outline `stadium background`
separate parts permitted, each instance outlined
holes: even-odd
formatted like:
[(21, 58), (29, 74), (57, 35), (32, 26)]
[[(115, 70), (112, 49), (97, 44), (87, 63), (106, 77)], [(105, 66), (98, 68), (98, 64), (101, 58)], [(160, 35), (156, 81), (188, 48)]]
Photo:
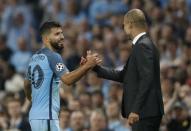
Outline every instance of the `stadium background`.
[[(23, 90), (23, 83), (25, 71), (29, 60), (32, 54), (42, 46), (39, 35), (38, 29), (40, 24), (45, 20), (52, 20), (59, 21), (63, 26), (65, 38), (65, 48), (62, 54), (64, 60), (69, 70), (73, 70), (79, 65), (80, 57), (85, 55), (87, 48), (99, 53), (103, 59), (103, 65), (114, 68), (121, 69), (126, 61), (131, 50), (131, 44), (128, 40), (123, 30), (122, 26), (124, 13), (133, 8), (140, 8), (146, 13), (149, 26), (150, 35), (160, 51), (161, 77), (161, 81), (165, 111), (165, 115), (161, 124), (160, 131), (190, 131), (191, 101), (191, 4), (191, 0), (0, 0), (0, 131), (12, 130), (29, 131), (27, 119), (30, 104), (25, 98)], [(90, 72), (72, 87), (63, 86), (60, 91), (62, 108), (60, 115), (61, 128), (67, 131), (80, 129), (91, 130), (102, 129), (120, 131), (130, 131), (127, 121), (120, 116), (120, 105), (122, 93), (122, 86), (118, 83), (112, 82), (97, 78), (94, 72)]]

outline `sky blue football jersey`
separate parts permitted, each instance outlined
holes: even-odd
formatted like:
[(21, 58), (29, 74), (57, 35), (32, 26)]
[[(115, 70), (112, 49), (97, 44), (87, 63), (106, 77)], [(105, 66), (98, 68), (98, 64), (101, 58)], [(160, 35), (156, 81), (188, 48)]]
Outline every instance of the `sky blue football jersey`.
[(32, 106), (29, 113), (29, 118), (30, 120), (35, 119), (58, 119), (58, 113), (60, 109), (60, 105), (59, 86), (60, 78), (64, 73), (69, 72), (67, 68), (64, 64), (63, 60), (60, 54), (54, 52), (47, 48), (42, 48), (42, 49), (36, 52), (32, 57), (29, 63), (28, 70), (25, 78), (31, 81), (32, 95)]

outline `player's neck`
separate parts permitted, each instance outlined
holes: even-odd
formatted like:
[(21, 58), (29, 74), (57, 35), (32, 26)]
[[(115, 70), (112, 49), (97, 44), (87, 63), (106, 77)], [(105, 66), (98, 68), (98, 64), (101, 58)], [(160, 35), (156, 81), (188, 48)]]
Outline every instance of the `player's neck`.
[(53, 48), (52, 47), (50, 44), (45, 44), (45, 47), (49, 49), (50, 49), (50, 50), (55, 52), (55, 49)]
[(45, 43), (45, 47), (49, 49), (54, 52), (56, 52), (60, 54), (62, 53), (62, 50), (57, 50), (54, 48), (49, 44)]

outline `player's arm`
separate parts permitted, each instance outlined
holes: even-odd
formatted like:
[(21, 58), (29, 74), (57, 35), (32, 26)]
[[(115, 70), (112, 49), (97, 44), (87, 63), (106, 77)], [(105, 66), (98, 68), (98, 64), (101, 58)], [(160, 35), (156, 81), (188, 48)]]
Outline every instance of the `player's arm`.
[(93, 67), (93, 62), (91, 66), (91, 64), (85, 64), (77, 69), (71, 72), (65, 73), (63, 76), (62, 74), (61, 80), (65, 83), (63, 84), (70, 85), (76, 82), (77, 81), (83, 76)]
[(71, 72), (64, 74), (61, 78), (61, 79), (65, 84), (70, 85), (76, 82), (77, 81), (88, 72), (88, 71), (101, 62), (101, 58), (100, 60), (97, 56), (97, 54), (92, 54), (91, 51), (88, 51), (87, 54), (87, 62), (83, 65), (79, 67), (79, 68)]
[(64, 84), (69, 85), (73, 84), (77, 81), (83, 76), (91, 69), (96, 65), (100, 63), (101, 61), (102, 60), (98, 59), (96, 54), (91, 54), (91, 53), (90, 51), (87, 55), (87, 62), (82, 66), (81, 66), (77, 69), (71, 72), (69, 72), (67, 68), (63, 63), (61, 56), (55, 56), (53, 60), (51, 62), (51, 66), (54, 71), (55, 74), (59, 77), (60, 77)]
[(24, 80), (24, 91), (26, 96), (29, 101), (31, 101), (31, 91), (32, 93), (31, 88), (31, 84), (30, 80)]

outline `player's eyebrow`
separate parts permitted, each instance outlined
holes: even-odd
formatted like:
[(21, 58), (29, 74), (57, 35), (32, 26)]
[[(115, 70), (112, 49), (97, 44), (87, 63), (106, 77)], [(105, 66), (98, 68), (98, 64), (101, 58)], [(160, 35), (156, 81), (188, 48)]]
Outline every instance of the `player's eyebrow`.
[(56, 35), (61, 34), (63, 34), (63, 31), (59, 31), (55, 32)]
[(63, 33), (63, 30), (62, 30), (60, 31), (59, 32), (59, 33)]

